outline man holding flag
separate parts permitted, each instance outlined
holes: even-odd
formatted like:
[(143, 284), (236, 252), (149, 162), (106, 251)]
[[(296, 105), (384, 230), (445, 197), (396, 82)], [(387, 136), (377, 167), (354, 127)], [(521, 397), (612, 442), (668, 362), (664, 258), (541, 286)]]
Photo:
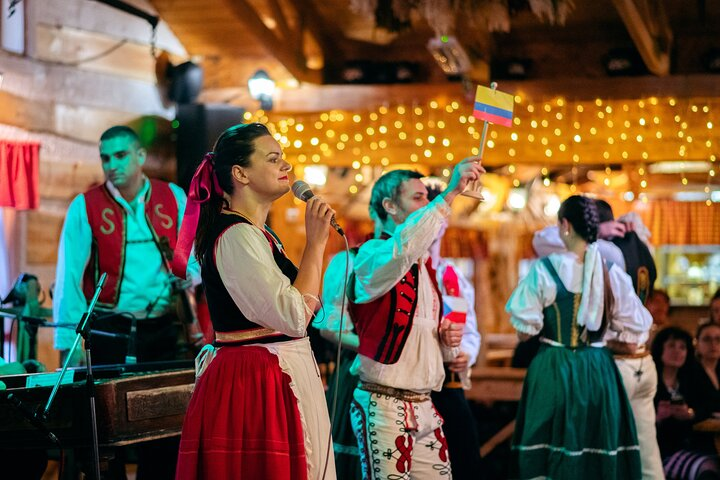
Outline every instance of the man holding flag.
[(357, 362), (360, 382), (354, 393), (351, 408), (352, 427), (358, 439), (364, 479), (411, 478), (446, 478), (450, 473), (450, 460), (440, 418), (430, 398), (430, 392), (440, 390), (444, 379), (443, 360), (451, 361), (457, 356), (462, 335), (462, 325), (442, 319), (442, 301), (428, 252), (450, 213), (450, 206), (457, 194), (484, 172), (477, 156), (462, 160), (454, 169), (447, 189), (430, 203), (427, 198), (427, 190), (416, 171), (396, 170), (383, 175), (373, 187), (370, 206), (382, 235), (361, 245), (356, 254), (349, 286), (350, 311), (359, 339)]

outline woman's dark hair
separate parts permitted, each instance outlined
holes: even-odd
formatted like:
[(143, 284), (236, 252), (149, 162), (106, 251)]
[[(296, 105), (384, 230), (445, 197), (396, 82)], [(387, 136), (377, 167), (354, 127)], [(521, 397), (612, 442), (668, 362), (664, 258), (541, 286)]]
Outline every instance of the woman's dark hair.
[(718, 288), (712, 297), (710, 303), (711, 303), (716, 300), (720, 299), (720, 288)]
[(653, 289), (653, 290), (648, 297), (648, 301), (655, 298), (656, 297), (662, 297), (665, 301), (666, 303), (670, 304), (671, 302), (669, 295), (665, 290), (661, 289)]
[(708, 316), (711, 322), (716, 321), (717, 323), (718, 319), (713, 319), (713, 303), (717, 301), (720, 301), (720, 288), (718, 288), (715, 292), (713, 296), (712, 296), (708, 305)]
[(603, 223), (609, 221), (614, 221), (614, 216), (612, 208), (608, 202), (604, 200), (600, 199), (595, 200), (596, 207), (598, 211), (599, 223)]
[(698, 341), (703, 331), (707, 329), (707, 328), (714, 327), (720, 328), (720, 324), (716, 323), (711, 320), (707, 322), (702, 324), (697, 328), (695, 336), (695, 337)]
[[(230, 127), (222, 133), (215, 143), (212, 154), (213, 169), (219, 185), (224, 192), (231, 195), (234, 189), (231, 171), (234, 165), (245, 167), (249, 166), (251, 156), (254, 152), (256, 138), (272, 135), (265, 125), (258, 123), (240, 124)], [(210, 226), (215, 222), (223, 207), (229, 206), (223, 197), (218, 195), (211, 189), (210, 198), (206, 203), (202, 204), (195, 239), (196, 256), (202, 265), (204, 254), (211, 247), (208, 235)]]
[(599, 222), (598, 211), (595, 203), (591, 198), (575, 195), (567, 198), (561, 205), (558, 212), (558, 220), (567, 219), (573, 227), (576, 233), (588, 243), (596, 242)]
[(690, 377), (692, 366), (692, 362), (694, 358), (694, 353), (693, 340), (690, 334), (686, 331), (677, 327), (666, 327), (658, 332), (652, 343), (651, 352), (657, 371), (659, 378), (662, 378), (662, 374), (664, 367), (662, 361), (662, 357), (665, 343), (670, 340), (680, 340), (684, 342), (687, 350), (687, 355), (684, 364), (679, 368), (678, 377), (682, 379), (686, 379)]

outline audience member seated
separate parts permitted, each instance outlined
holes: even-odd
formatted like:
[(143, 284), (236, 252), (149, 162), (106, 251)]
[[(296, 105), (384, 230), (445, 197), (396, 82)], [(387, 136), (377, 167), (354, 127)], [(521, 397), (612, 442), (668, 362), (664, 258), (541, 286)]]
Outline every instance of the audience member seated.
[(649, 295), (645, 306), (650, 313), (653, 319), (653, 324), (654, 328), (662, 328), (668, 325), (669, 321), (668, 317), (671, 305), (669, 296), (666, 291), (659, 289), (655, 289)]
[(697, 390), (699, 398), (698, 413), (699, 419), (707, 418), (716, 413), (720, 413), (720, 385), (718, 380), (720, 376), (720, 328), (720, 324), (710, 322), (699, 326), (696, 335), (696, 343), (697, 357), (699, 364), (694, 381), (694, 386)]
[(715, 293), (711, 299), (709, 309), (709, 321), (713, 323), (720, 324), (720, 287)]
[(698, 394), (694, 381), (698, 369), (693, 357), (693, 345), (691, 335), (679, 328), (669, 327), (659, 331), (653, 342), (651, 350), (658, 372), (658, 384), (655, 399), (658, 442), (663, 460), (664, 471), (668, 480), (684, 480), (720, 478), (720, 466), (714, 452), (696, 448), (692, 427), (699, 417), (696, 411), (699, 403)]

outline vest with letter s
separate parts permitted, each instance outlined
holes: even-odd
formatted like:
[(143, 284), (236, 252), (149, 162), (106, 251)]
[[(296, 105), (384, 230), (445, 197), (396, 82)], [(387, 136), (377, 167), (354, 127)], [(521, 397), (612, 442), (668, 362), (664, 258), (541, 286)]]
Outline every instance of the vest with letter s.
[[(90, 259), (84, 273), (82, 287), (86, 299), (90, 302), (102, 273), (107, 273), (106, 283), (98, 299), (98, 305), (108, 308), (113, 308), (117, 305), (124, 271), (127, 234), (127, 226), (126, 211), (115, 199), (106, 186), (103, 184), (84, 192), (87, 216), (92, 233), (92, 242)], [(175, 248), (178, 236), (178, 208), (177, 201), (168, 183), (151, 179), (149, 191), (146, 196), (145, 213), (148, 225), (159, 250), (166, 258), (170, 259)]]

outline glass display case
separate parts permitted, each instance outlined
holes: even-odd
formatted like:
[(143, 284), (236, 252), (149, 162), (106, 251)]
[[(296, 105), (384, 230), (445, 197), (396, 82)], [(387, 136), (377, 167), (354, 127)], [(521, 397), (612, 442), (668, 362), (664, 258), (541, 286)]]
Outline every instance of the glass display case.
[(667, 291), (673, 306), (707, 306), (712, 296), (720, 285), (720, 245), (662, 245), (657, 248), (655, 258), (658, 275), (655, 288), (661, 288)]

